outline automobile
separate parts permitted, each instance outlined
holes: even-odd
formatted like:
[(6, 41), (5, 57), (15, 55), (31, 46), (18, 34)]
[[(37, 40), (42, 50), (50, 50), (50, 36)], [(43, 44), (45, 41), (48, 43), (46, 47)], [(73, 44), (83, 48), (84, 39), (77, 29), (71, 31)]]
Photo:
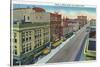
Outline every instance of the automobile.
[(50, 50), (50, 48), (46, 48), (43, 50), (43, 54), (46, 55), (49, 53), (50, 53), (51, 48)]

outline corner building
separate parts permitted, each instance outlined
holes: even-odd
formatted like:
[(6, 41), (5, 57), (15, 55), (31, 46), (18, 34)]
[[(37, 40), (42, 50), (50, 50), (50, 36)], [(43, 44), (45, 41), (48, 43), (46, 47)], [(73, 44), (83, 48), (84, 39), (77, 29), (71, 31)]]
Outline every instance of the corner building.
[(38, 7), (33, 7), (35, 8), (17, 8), (13, 10), (13, 41), (12, 39), (13, 43), (13, 65), (22, 65), (31, 64), (37, 61), (39, 59), (37, 58), (44, 54), (44, 51), (48, 49), (48, 53), (50, 50), (49, 48), (50, 44), (50, 19), (49, 21), (50, 17), (50, 14), (43, 9)]

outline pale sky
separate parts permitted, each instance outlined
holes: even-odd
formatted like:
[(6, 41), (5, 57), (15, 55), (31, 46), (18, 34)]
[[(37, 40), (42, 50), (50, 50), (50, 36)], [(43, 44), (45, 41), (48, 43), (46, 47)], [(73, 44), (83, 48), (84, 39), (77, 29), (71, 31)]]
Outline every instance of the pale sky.
[(14, 4), (14, 6), (12, 7), (17, 8), (24, 8), (31, 7), (29, 8), (35, 7), (39, 7), (43, 8), (48, 12), (53, 12), (51, 13), (57, 12), (61, 14), (63, 15), (61, 16), (67, 16), (69, 18), (75, 18), (79, 15), (86, 15), (88, 18), (89, 19), (93, 18), (96, 19), (96, 8), (92, 7), (94, 8), (90, 7), (72, 7), (58, 6), (52, 6), (48, 5), (50, 6), (46, 5), (32, 5), (18, 4)]

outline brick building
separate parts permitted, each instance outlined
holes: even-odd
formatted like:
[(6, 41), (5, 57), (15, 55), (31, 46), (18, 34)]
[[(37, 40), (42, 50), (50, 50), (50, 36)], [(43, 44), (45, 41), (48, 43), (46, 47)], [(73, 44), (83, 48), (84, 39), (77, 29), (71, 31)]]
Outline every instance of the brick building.
[(77, 18), (79, 21), (80, 28), (84, 26), (86, 23), (87, 25), (87, 16), (77, 16)]
[(54, 47), (58, 46), (61, 42), (63, 31), (61, 25), (61, 15), (57, 13), (50, 13), (50, 33), (51, 37), (50, 35), (51, 38), (50, 39), (52, 43), (53, 48)]

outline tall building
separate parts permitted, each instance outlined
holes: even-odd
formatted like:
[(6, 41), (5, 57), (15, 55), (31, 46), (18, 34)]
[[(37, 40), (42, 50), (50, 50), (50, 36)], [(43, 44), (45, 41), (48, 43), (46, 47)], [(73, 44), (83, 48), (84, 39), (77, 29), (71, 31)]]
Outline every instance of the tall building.
[(67, 39), (68, 29), (68, 21), (66, 21), (70, 19), (66, 17), (64, 17), (62, 18), (62, 22), (63, 34), (63, 39), (66, 40)]
[(80, 28), (84, 26), (86, 23), (87, 25), (87, 16), (77, 16), (77, 18), (79, 21)]
[(93, 60), (94, 59), (95, 61), (96, 57), (96, 19), (91, 19), (90, 22), (90, 27), (89, 25), (90, 28), (89, 35), (87, 39), (85, 44), (85, 48), (84, 53), (87, 59), (92, 59)]
[[(35, 7), (33, 8), (18, 8), (13, 10), (13, 64), (15, 65), (22, 64), (20, 65), (26, 64), (30, 64), (35, 62), (36, 60), (37, 62), (38, 57), (44, 54), (49, 52), (50, 50), (49, 45), (50, 47), (50, 19), (49, 21), (50, 17), (50, 14), (47, 12), (42, 8)], [(48, 48), (48, 52), (47, 50)]]
[(62, 43), (62, 38), (63, 32), (61, 24), (61, 15), (57, 13), (50, 13), (50, 34), (51, 38), (50, 39), (52, 40), (50, 40), (52, 43), (52, 47), (58, 47), (56, 46), (60, 45), (61, 41)]

